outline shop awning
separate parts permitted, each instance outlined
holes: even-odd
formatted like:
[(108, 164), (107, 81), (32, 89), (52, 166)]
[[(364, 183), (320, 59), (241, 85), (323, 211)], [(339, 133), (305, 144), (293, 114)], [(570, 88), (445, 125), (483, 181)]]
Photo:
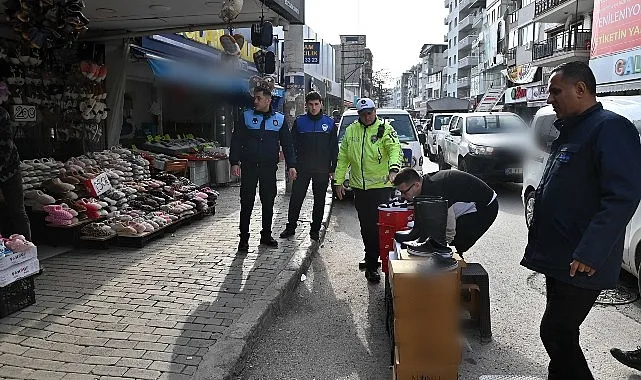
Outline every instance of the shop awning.
[(641, 79), (636, 79), (636, 80), (621, 82), (602, 84), (597, 85), (597, 93), (600, 93), (623, 92), (631, 90), (641, 90)]

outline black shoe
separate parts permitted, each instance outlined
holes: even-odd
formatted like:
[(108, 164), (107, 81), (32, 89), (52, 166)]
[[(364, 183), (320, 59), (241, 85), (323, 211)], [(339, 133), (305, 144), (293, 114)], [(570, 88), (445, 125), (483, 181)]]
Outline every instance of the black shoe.
[(379, 283), (380, 281), (380, 275), (378, 272), (378, 270), (369, 270), (369, 269), (365, 271), (365, 276), (369, 283)]
[(270, 234), (269, 236), (265, 236), (261, 237), (260, 242), (261, 245), (264, 245), (270, 247), (274, 247), (274, 248), (278, 247), (278, 243)]
[(238, 251), (241, 252), (248, 252), (249, 248), (248, 240), (241, 240), (239, 243), (238, 247)]
[(450, 271), (454, 270), (458, 268), (458, 261), (452, 257), (448, 257), (442, 256), (438, 254), (434, 254), (433, 256), (436, 263), (437, 269), (440, 271)]
[(610, 351), (613, 357), (618, 361), (627, 366), (641, 371), (641, 345), (636, 350), (632, 351), (624, 351), (617, 348), (610, 349)]
[[(367, 268), (367, 264), (365, 259), (363, 259), (363, 260), (359, 262), (359, 270), (363, 271)], [(380, 268), (381, 266), (381, 261), (377, 262), (377, 267)]]
[(281, 237), (279, 238), (288, 238), (295, 235), (295, 229), (286, 228), (279, 236)]
[(315, 241), (319, 241), (320, 237), (319, 235), (319, 231), (310, 231), (310, 238)]

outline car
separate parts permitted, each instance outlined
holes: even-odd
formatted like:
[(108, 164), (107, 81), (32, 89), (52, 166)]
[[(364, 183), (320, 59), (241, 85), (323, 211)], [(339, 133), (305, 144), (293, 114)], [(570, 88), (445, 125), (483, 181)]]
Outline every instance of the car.
[(528, 126), (518, 115), (508, 112), (476, 112), (456, 114), (453, 115), (441, 140), (437, 140), (439, 170), (444, 170), (453, 167), (474, 175), (488, 182), (521, 182), (523, 169), (522, 164), (527, 136)]
[[(410, 115), (407, 111), (400, 109), (389, 109), (381, 108), (376, 111), (379, 118), (394, 127), (400, 141), (404, 157), (404, 166), (413, 168), (422, 175), (423, 158), (422, 151), (422, 146), (425, 141), (425, 134), (419, 133)], [(338, 135), (339, 145), (348, 126), (358, 119), (358, 114), (356, 110), (346, 110), (343, 114), (339, 124)], [(346, 189), (351, 192), (348, 175), (344, 184)]]
[(448, 125), (454, 113), (438, 113), (432, 115), (432, 118), (428, 120), (426, 142), (424, 146), (424, 151), (429, 160), (433, 162), (437, 162), (438, 152), (438, 146), (437, 142), (440, 136), (441, 141), (446, 131), (446, 126)]
[[(558, 137), (559, 133), (553, 124), (556, 119), (556, 115), (551, 106), (546, 106), (537, 111), (532, 122), (528, 150), (524, 164), (522, 196), (526, 226), (530, 225), (535, 206), (534, 197), (535, 191), (541, 180), (551, 149), (552, 142)], [(636, 211), (626, 229), (624, 241), (624, 251), (622, 268), (638, 278), (638, 285), (641, 293), (641, 278), (640, 274), (641, 268), (641, 205)], [(641, 96), (636, 96), (611, 96), (598, 98), (604, 108), (627, 118), (633, 122), (641, 133)]]

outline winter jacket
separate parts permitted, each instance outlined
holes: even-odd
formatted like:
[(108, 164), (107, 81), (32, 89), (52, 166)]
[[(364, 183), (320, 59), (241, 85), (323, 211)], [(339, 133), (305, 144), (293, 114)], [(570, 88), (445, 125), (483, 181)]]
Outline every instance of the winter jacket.
[(247, 110), (242, 113), (240, 120), (237, 120), (233, 131), (230, 152), (230, 165), (237, 165), (240, 163), (278, 163), (280, 156), (280, 145), (282, 148), (288, 168), (296, 168), (296, 162), (289, 128), (283, 114), (273, 111), (264, 113), (253, 110)]
[(390, 170), (399, 170), (403, 159), (401, 146), (395, 130), (390, 124), (384, 124), (378, 117), (374, 124), (365, 126), (358, 120), (347, 127), (342, 141), (340, 145), (335, 176), (335, 184), (342, 184), (345, 180), (348, 168), (350, 177), (349, 186), (358, 189), (366, 190), (379, 188), (394, 187), (388, 179)]
[(10, 179), (18, 173), (20, 162), (17, 148), (12, 139), (12, 133), (9, 121), (9, 115), (3, 108), (0, 113), (0, 183), (3, 183)]
[(298, 116), (295, 121), (291, 131), (292, 137), (294, 143), (297, 165), (297, 170), (301, 172), (320, 173), (333, 173), (335, 170), (338, 151), (338, 136), (337, 131), (332, 119), (329, 116), (321, 114), (315, 116), (308, 114)]
[[(534, 210), (522, 265), (528, 268), (577, 287), (597, 290), (615, 287), (620, 272), (626, 227), (641, 200), (641, 147), (639, 134), (632, 123), (624, 117), (606, 110), (598, 103), (579, 116), (554, 122), (561, 134), (554, 142), (542, 179), (535, 193)], [(570, 264), (574, 259), (597, 270), (593, 276), (577, 272), (574, 277), (569, 277)]]

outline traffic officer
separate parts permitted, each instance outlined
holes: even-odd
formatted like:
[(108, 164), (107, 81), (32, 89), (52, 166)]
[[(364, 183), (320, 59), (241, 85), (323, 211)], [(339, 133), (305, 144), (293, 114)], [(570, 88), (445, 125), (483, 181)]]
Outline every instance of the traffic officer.
[(249, 232), (250, 220), (254, 204), (257, 184), (260, 182), (259, 194), (262, 205), (262, 226), (260, 244), (272, 247), (277, 247), (279, 243), (272, 237), (271, 232), (274, 200), (277, 192), (276, 183), (276, 173), (280, 155), (280, 145), (283, 151), (290, 178), (296, 179), (295, 157), (289, 128), (283, 114), (274, 111), (271, 107), (272, 96), (269, 84), (261, 83), (254, 90), (254, 108), (244, 111), (234, 127), (230, 149), (230, 161), (232, 175), (241, 177), (240, 195), (241, 199), (240, 224), (240, 241), (238, 247), (238, 252), (247, 252), (249, 248)]
[(379, 242), (378, 233), (378, 205), (389, 200), (394, 191), (392, 182), (401, 165), (402, 159), (402, 149), (395, 130), (391, 125), (380, 120), (377, 116), (374, 102), (368, 98), (362, 98), (357, 101), (356, 107), (360, 118), (348, 126), (340, 146), (335, 177), (335, 191), (339, 199), (343, 199), (346, 190), (344, 186), (346, 176), (349, 169), (349, 186), (354, 190), (354, 201), (360, 224), (362, 237), (365, 248), (365, 257), (366, 265), (365, 276), (368, 281), (375, 283), (380, 281), (378, 270)]
[(310, 233), (311, 239), (318, 240), (323, 215), (325, 195), (329, 182), (329, 178), (334, 174), (338, 149), (337, 132), (332, 118), (322, 113), (323, 102), (321, 95), (315, 90), (306, 95), (306, 105), (307, 113), (297, 117), (291, 130), (297, 161), (297, 177), (293, 184), (288, 213), (288, 222), (284, 231), (280, 234), (280, 238), (286, 238), (294, 235), (303, 202), (311, 179), (312, 185), (314, 200)]

